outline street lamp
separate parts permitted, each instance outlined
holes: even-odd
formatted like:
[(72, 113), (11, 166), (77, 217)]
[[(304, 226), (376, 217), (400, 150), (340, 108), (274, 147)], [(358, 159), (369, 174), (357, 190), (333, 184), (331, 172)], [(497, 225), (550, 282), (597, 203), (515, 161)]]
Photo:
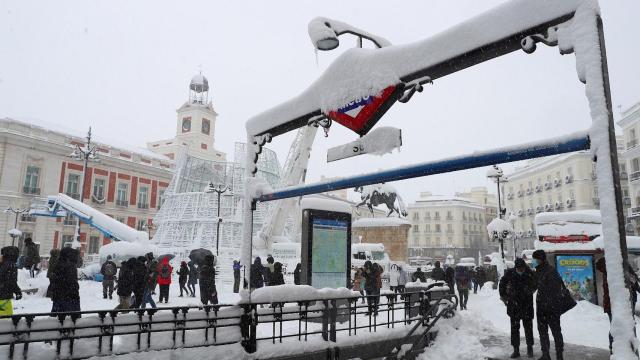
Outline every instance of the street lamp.
[(516, 260), (517, 256), (516, 241), (519, 236), (518, 235), (515, 231), (515, 223), (517, 219), (516, 215), (512, 213), (508, 216), (508, 220), (513, 230), (511, 235), (513, 242), (514, 261)]
[[(85, 195), (85, 182), (87, 171), (89, 161), (98, 162), (100, 161), (97, 155), (96, 146), (91, 143), (92, 136), (91, 127), (89, 127), (86, 140), (82, 148), (79, 144), (75, 144), (75, 148), (69, 157), (77, 161), (83, 161), (83, 168), (82, 179), (80, 182), (81, 189), (80, 190), (80, 201), (83, 202)], [(76, 249), (80, 248), (80, 220), (78, 219), (76, 226), (76, 237), (71, 247)]]
[(9, 230), (8, 233), (11, 237), (12, 238), (12, 242), (11, 246), (14, 246), (15, 242), (15, 238), (21, 236), (22, 232), (18, 229), (17, 228), (18, 220), (18, 216), (25, 213), (29, 212), (31, 210), (28, 208), (24, 208), (26, 209), (8, 207), (8, 208), (3, 211), (6, 213), (14, 213), (15, 215), (14, 228)]
[(151, 239), (151, 231), (157, 229), (157, 227), (153, 224), (148, 221), (143, 225), (143, 229), (144, 229), (148, 231), (148, 237), (150, 241)]
[(216, 256), (220, 255), (219, 254), (219, 246), (220, 240), (219, 242), (220, 223), (222, 222), (222, 218), (220, 216), (220, 204), (221, 194), (226, 192), (230, 188), (226, 185), (221, 184), (215, 185), (211, 182), (209, 182), (205, 190), (205, 193), (213, 193), (213, 192), (217, 193), (217, 219), (216, 242)]
[(369, 40), (378, 48), (386, 47), (392, 45), (389, 41), (379, 36), (372, 34), (343, 22), (322, 17), (318, 17), (311, 21), (308, 28), (310, 37), (315, 48), (324, 51), (333, 50), (339, 46), (339, 41), (338, 36), (348, 33), (358, 37), (358, 46), (362, 47), (363, 38)]
[(508, 222), (504, 220), (499, 218), (494, 218), (487, 226), (487, 230), (493, 241), (499, 241), (500, 246), (500, 250), (501, 256), (504, 262), (504, 241), (514, 234), (512, 225)]
[(504, 177), (502, 169), (496, 165), (493, 165), (487, 172), (486, 177), (497, 183), (497, 189), (498, 211), (498, 216), (501, 220), (502, 218), (506, 209), (502, 210), (501, 199), (500, 182), (507, 182), (506, 176)]

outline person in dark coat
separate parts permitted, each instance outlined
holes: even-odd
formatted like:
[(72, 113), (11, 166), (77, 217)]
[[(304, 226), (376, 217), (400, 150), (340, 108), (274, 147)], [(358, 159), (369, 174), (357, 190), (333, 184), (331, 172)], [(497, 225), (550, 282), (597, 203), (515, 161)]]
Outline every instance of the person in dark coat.
[(0, 250), (1, 257), (0, 264), (0, 316), (4, 316), (13, 315), (13, 307), (12, 300), (14, 296), (16, 300), (20, 300), (22, 296), (21, 290), (17, 283), (17, 269), (15, 264), (19, 256), (19, 249), (14, 246), (7, 246)]
[(24, 241), (24, 249), (25, 253), (24, 266), (25, 268), (29, 269), (30, 275), (34, 279), (36, 270), (38, 270), (38, 266), (40, 262), (40, 258), (39, 251), (37, 246), (29, 236)]
[(264, 269), (262, 265), (260, 257), (256, 257), (253, 264), (251, 265), (250, 276), (250, 285), (252, 289), (256, 289), (260, 288), (264, 286)]
[(271, 280), (272, 282), (271, 278), (274, 272), (274, 258), (270, 255), (268, 255), (267, 260), (267, 265), (263, 267), (264, 273), (264, 286), (270, 286)]
[(145, 292), (147, 273), (147, 269), (145, 263), (147, 259), (143, 256), (139, 256), (133, 263), (132, 269), (133, 275), (133, 285), (132, 289), (135, 300), (133, 304), (132, 308), (138, 308), (142, 305), (144, 292)]
[(548, 332), (550, 328), (554, 338), (556, 353), (556, 359), (562, 360), (564, 344), (562, 335), (560, 318), (562, 314), (563, 294), (566, 294), (564, 283), (557, 270), (549, 265), (546, 259), (546, 253), (542, 250), (537, 250), (533, 252), (532, 266), (536, 268), (535, 279), (537, 291), (536, 303), (537, 323), (541, 346), (542, 354), (541, 360), (550, 360), (550, 344)]
[(300, 285), (301, 281), (300, 277), (301, 273), (301, 263), (297, 263), (293, 273), (294, 275), (294, 284), (296, 285)]
[(368, 310), (367, 314), (372, 314), (377, 315), (378, 310), (377, 301), (379, 293), (379, 290), (377, 286), (377, 266), (373, 266), (372, 261), (366, 261), (364, 265), (365, 289), (367, 297)]
[(445, 279), (445, 273), (443, 269), (441, 267), (441, 263), (437, 260), (434, 265), (435, 266), (432, 271), (431, 276), (432, 279), (436, 281), (444, 281)]
[[(48, 263), (47, 274), (47, 278), (50, 278), (53, 270), (54, 269), (59, 257), (60, 253), (60, 249), (51, 249), (50, 252), (50, 257)], [(46, 295), (44, 295), (48, 298), (51, 298), (51, 292), (49, 286), (47, 289)]]
[(153, 253), (151, 251), (145, 255), (147, 261), (146, 262), (148, 281), (148, 285), (150, 288), (152, 296), (156, 294), (155, 290), (157, 286), (158, 282), (158, 271), (159, 265), (158, 261), (154, 257)]
[(186, 262), (182, 260), (179, 270), (176, 272), (179, 277), (180, 294), (179, 297), (183, 297), (183, 289), (185, 293), (186, 291), (187, 296), (189, 296), (189, 291), (186, 287), (186, 285), (188, 278), (189, 273), (189, 269)]
[(520, 322), (522, 321), (526, 340), (528, 357), (533, 357), (533, 345), (534, 345), (532, 320), (534, 316), (533, 303), (533, 293), (535, 289), (534, 275), (523, 259), (519, 258), (515, 260), (515, 268), (506, 270), (504, 275), (501, 279), (499, 285), (499, 292), (501, 300), (507, 305), (507, 314), (510, 318), (511, 328), (511, 343), (514, 349), (511, 358), (516, 358), (520, 357), (519, 347), (520, 345)]
[(191, 260), (188, 264), (189, 269), (188, 282), (188, 288), (191, 292), (191, 297), (195, 297), (196, 288), (195, 286), (198, 282), (198, 270), (194, 263)]
[(116, 264), (112, 260), (111, 255), (108, 255), (106, 261), (101, 267), (100, 273), (103, 275), (103, 279), (102, 283), (103, 289), (103, 298), (106, 299), (107, 297), (112, 300), (112, 294), (114, 291), (114, 284), (117, 272), (117, 268)]
[(426, 278), (425, 274), (420, 267), (418, 267), (412, 276), (412, 281), (415, 282), (419, 280), (422, 282), (426, 282)]
[(481, 290), (483, 286), (486, 281), (486, 273), (484, 268), (480, 266), (479, 266), (475, 269), (475, 273), (474, 288), (474, 294), (476, 294), (478, 290)]
[(274, 267), (274, 271), (271, 276), (271, 281), (269, 285), (269, 286), (284, 285), (285, 283), (282, 270), (282, 264), (279, 262), (275, 262)]
[(466, 310), (469, 293), (469, 289), (471, 281), (471, 275), (468, 268), (465, 266), (456, 266), (455, 271), (455, 281), (459, 296), (459, 303), (461, 310)]
[(50, 284), (52, 300), (53, 304), (51, 312), (61, 312), (80, 311), (80, 303), (79, 288), (77, 270), (77, 259), (79, 256), (78, 250), (68, 247), (66, 247), (61, 250), (59, 258), (50, 278)]
[(233, 263), (233, 267), (234, 281), (233, 290), (234, 294), (239, 292), (240, 278), (240, 274), (241, 266), (239, 261), (234, 259)]
[(455, 280), (455, 271), (453, 267), (452, 266), (448, 266), (445, 270), (445, 279), (444, 279), (446, 283), (449, 288), (449, 293), (454, 294), (454, 290), (455, 290), (454, 286)]
[(199, 272), (200, 295), (201, 301), (203, 305), (207, 305), (209, 303), (213, 305), (217, 304), (218, 300), (216, 287), (215, 280), (215, 270), (214, 263), (215, 257), (212, 255), (206, 255), (204, 260), (204, 264), (200, 267)]
[(134, 269), (136, 261), (135, 258), (131, 258), (126, 261), (122, 262), (119, 274), (117, 280), (117, 294), (119, 298), (119, 303), (115, 309), (127, 309), (131, 308), (130, 298), (133, 290), (134, 274)]

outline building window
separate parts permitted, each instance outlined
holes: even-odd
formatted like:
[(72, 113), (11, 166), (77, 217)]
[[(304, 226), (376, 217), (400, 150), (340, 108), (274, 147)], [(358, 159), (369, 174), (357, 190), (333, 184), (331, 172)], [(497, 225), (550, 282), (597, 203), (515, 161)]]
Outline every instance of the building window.
[(137, 222), (137, 224), (136, 229), (140, 231), (144, 231), (146, 230), (146, 226), (147, 222), (145, 219), (139, 219)]
[(116, 216), (115, 219), (119, 222), (124, 223), (122, 224), (126, 223), (126, 218), (121, 216)]
[(76, 174), (69, 174), (67, 178), (66, 189), (65, 194), (75, 199), (79, 199), (79, 185), (80, 175)]
[(158, 203), (157, 208), (160, 209), (160, 208), (163, 204), (165, 200), (165, 189), (160, 189), (158, 192)]
[(447, 224), (447, 232), (449, 233), (453, 233), (453, 225), (451, 224)]
[(436, 233), (440, 233), (441, 231), (441, 225), (439, 224), (435, 224), (435, 231)]
[(149, 188), (147, 187), (142, 186), (139, 188), (138, 195), (138, 200), (137, 207), (141, 209), (148, 209), (149, 207)]
[(182, 133), (186, 133), (190, 131), (191, 129), (191, 117), (186, 117), (182, 119)]
[(103, 178), (96, 178), (94, 181), (92, 193), (92, 201), (96, 203), (100, 203), (100, 204), (104, 203), (105, 197), (105, 190), (106, 180)]
[(413, 220), (417, 220), (415, 221), (419, 220), (419, 212), (418, 214), (417, 212), (413, 214)]
[(436, 210), (434, 219), (436, 220), (440, 220), (440, 215), (438, 211), (437, 212)]
[(428, 210), (425, 214), (425, 219), (430, 220), (431, 216), (430, 217), (430, 213)]
[(28, 194), (40, 195), (39, 182), (40, 168), (36, 166), (30, 165), (27, 167), (25, 179), (23, 189), (23, 193)]
[(74, 235), (63, 235), (62, 237), (62, 241), (61, 248), (70, 247), (71, 247), (72, 243), (74, 240)]
[(451, 211), (447, 211), (447, 220), (453, 220), (453, 216)]
[(202, 129), (201, 129), (203, 134), (210, 135), (210, 120), (203, 118), (202, 121)]
[(126, 183), (118, 183), (117, 191), (116, 204), (118, 206), (128, 206), (128, 184)]
[(419, 233), (419, 226), (417, 225), (413, 225), (413, 233)]
[(76, 217), (70, 214), (67, 214), (64, 219), (63, 221), (63, 225), (69, 225), (67, 226), (76, 225), (77, 219)]
[(98, 236), (90, 236), (89, 240), (88, 249), (88, 253), (91, 254), (97, 254), (99, 249), (100, 243), (100, 237)]

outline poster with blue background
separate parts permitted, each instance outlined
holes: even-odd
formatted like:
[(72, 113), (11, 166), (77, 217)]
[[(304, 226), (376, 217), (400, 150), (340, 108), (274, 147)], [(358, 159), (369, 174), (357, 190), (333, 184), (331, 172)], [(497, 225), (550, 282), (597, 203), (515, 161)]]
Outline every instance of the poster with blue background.
[(566, 286), (575, 300), (587, 300), (593, 303), (597, 303), (594, 274), (593, 259), (592, 255), (556, 255), (556, 267)]

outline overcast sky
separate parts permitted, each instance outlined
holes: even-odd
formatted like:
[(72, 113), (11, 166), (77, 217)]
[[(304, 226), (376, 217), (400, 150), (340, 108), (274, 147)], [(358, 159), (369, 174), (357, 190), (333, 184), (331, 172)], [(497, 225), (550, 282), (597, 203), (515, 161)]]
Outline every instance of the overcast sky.
[[(0, 5), (0, 117), (36, 118), (83, 131), (90, 125), (101, 137), (141, 146), (150, 141), (173, 137), (175, 130), (175, 110), (186, 100), (189, 80), (201, 68), (211, 85), (214, 108), (218, 113), (216, 148), (231, 154), (234, 142), (245, 140), (244, 123), (248, 118), (298, 94), (323, 72), (336, 55), (356, 44), (353, 39), (343, 35), (339, 49), (316, 55), (307, 35), (307, 22), (317, 15), (341, 20), (389, 39), (395, 45), (423, 39), (493, 7), (502, 1), (405, 1), (392, 3), (379, 1), (246, 1), (242, 2), (184, 1), (3, 1)], [(540, 46), (533, 55), (517, 52), (438, 80), (406, 104), (396, 104), (378, 124), (403, 128), (403, 151), (383, 157), (366, 156), (326, 164), (326, 149), (354, 140), (357, 135), (335, 124), (328, 138), (317, 136), (308, 174), (312, 181), (325, 176), (343, 176), (545, 138), (587, 128), (590, 123), (583, 86), (576, 77), (574, 55), (560, 56), (557, 49)], [(634, 15), (640, 13), (640, 3), (636, 0), (601, 1), (614, 106), (628, 107), (640, 101), (640, 54), (638, 38), (640, 23)], [(485, 179), (486, 168), (396, 183), (402, 196), (409, 201), (417, 199), (421, 190), (447, 195), (476, 186), (494, 186)], [(279, 137), (272, 145), (283, 162), (292, 139), (292, 135)]]

